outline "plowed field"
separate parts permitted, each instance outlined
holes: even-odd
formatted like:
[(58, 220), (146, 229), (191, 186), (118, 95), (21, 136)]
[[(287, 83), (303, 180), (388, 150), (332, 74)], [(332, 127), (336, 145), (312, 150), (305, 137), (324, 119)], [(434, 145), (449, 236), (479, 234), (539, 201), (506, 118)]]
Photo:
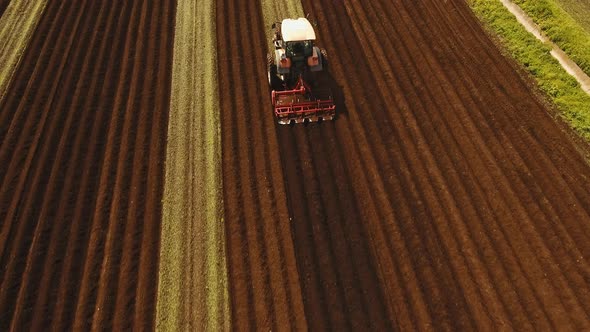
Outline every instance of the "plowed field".
[[(303, 1), (305, 11), (318, 22), (319, 43), (329, 51), (332, 87), (340, 96), (338, 121), (320, 124), (272, 127), (264, 66), (266, 32), (256, 1), (218, 0), (218, 26), (220, 94), (222, 105), (223, 167), (233, 325), (273, 330), (291, 316), (290, 322), (301, 322), (297, 287), (301, 287), (306, 322), (315, 330), (322, 328), (368, 330), (436, 327), (445, 330), (480, 329), (491, 326), (521, 329), (590, 328), (590, 267), (586, 258), (590, 252), (590, 169), (577, 144), (517, 72), (516, 67), (501, 55), (463, 1), (411, 0), (385, 1)], [(291, 228), (292, 237), (285, 237), (285, 227)], [(298, 275), (291, 275), (296, 261)]]
[(165, 143), (167, 123), (174, 19), (174, 1), (50, 1), (5, 99), (0, 105), (0, 324), (0, 330), (46, 330), (48, 325), (57, 330), (152, 328), (154, 319)]
[[(514, 64), (502, 56), (463, 0), (302, 0), (304, 10), (317, 24), (318, 44), (329, 51), (329, 74), (323, 79), (336, 95), (338, 113), (336, 121), (308, 125), (278, 126), (273, 118), (266, 75), (267, 33), (259, 0), (217, 0), (215, 9), (224, 215), (220, 223), (224, 221), (232, 328), (243, 330), (427, 330), (494, 330), (502, 328), (521, 330), (590, 330), (590, 170), (587, 145), (578, 141), (545, 104)], [(154, 329), (164, 170), (174, 43), (175, 0), (65, 1), (50, 0), (0, 108), (0, 330)], [(182, 318), (172, 310), (165, 316), (184, 320), (180, 326), (197, 326), (216, 321), (213, 313), (191, 313), (204, 299), (187, 298), (211, 289), (206, 285), (191, 284), (191, 291), (182, 292)], [(181, 270), (199, 274), (206, 243), (186, 240), (186, 248), (204, 248), (187, 254)], [(191, 177), (183, 194), (207, 193)], [(186, 234), (187, 239), (202, 239), (204, 234)], [(200, 61), (198, 51), (185, 59)], [(207, 229), (198, 224), (187, 229)]]

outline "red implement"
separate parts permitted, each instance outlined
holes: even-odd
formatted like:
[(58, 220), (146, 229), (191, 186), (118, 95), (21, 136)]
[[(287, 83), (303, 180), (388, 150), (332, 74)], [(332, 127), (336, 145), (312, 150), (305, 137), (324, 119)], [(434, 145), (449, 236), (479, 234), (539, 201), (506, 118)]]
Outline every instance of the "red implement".
[(275, 114), (280, 124), (301, 123), (306, 121), (313, 122), (321, 120), (332, 120), (335, 114), (335, 105), (331, 93), (326, 93), (312, 92), (311, 88), (307, 85), (300, 76), (294, 89), (290, 90), (278, 91), (272, 90), (272, 103)]

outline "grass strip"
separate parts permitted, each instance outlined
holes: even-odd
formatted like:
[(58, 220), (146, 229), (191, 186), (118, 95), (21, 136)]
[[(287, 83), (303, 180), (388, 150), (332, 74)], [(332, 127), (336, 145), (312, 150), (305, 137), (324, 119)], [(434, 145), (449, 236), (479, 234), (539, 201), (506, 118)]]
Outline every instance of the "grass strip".
[(554, 0), (511, 0), (521, 7), (541, 29), (550, 40), (557, 45), (588, 75), (590, 75), (590, 34)]
[(590, 33), (590, 3), (583, 0), (557, 0), (560, 6), (581, 26), (586, 30), (586, 32)]
[(488, 29), (499, 36), (502, 44), (508, 52), (532, 74), (541, 90), (549, 96), (568, 123), (585, 139), (590, 140), (590, 96), (583, 91), (578, 82), (563, 69), (557, 60), (551, 56), (549, 47), (538, 40), (524, 28), (499, 0), (468, 0), (470, 5), (476, 14), (485, 24)]
[(0, 102), (5, 97), (9, 85), (21, 60), (25, 50), (28, 45), (32, 35), (36, 28), (47, 3), (47, 0), (12, 0), (0, 18), (0, 58)]
[(177, 6), (171, 99), (168, 132), (160, 259), (156, 328), (163, 331), (196, 331), (209, 330), (218, 331), (230, 329), (230, 310), (225, 248), (225, 229), (223, 215), (221, 158), (220, 111), (218, 95), (215, 4), (213, 0), (194, 1), (190, 0), (179, 0)]

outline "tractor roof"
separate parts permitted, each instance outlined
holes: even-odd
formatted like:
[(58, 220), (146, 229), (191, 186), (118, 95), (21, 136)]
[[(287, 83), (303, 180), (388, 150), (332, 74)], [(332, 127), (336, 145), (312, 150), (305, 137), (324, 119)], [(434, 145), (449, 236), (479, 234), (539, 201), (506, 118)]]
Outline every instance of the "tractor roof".
[(294, 41), (315, 40), (316, 38), (314, 30), (310, 22), (305, 18), (300, 18), (296, 19), (284, 19), (281, 24), (281, 33), (284, 41), (287, 42)]

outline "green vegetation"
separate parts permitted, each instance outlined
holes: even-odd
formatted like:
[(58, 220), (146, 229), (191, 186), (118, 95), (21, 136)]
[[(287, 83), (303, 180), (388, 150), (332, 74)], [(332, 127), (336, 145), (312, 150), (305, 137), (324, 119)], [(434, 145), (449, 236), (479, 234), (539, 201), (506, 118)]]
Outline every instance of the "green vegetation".
[(587, 33), (590, 33), (590, 1), (582, 0), (556, 0), (559, 4), (571, 17), (575, 19), (577, 23), (585, 29)]
[(47, 3), (47, 0), (12, 0), (9, 4), (4, 13), (0, 18), (0, 39), (3, 43), (0, 46), (0, 101), (4, 98), (9, 85), (32, 35), (36, 28)]
[(490, 29), (499, 36), (503, 45), (513, 57), (525, 67), (527, 71), (533, 75), (542, 91), (546, 93), (557, 106), (563, 116), (575, 130), (590, 141), (590, 96), (581, 89), (578, 82), (563, 69), (556, 59), (551, 56), (549, 47), (539, 41), (523, 27), (509, 11), (498, 0), (470, 0), (469, 2), (475, 12), (486, 25)]
[(177, 5), (171, 95), (166, 160), (162, 226), (156, 326), (158, 330), (173, 331), (224, 331), (230, 329), (230, 311), (225, 246), (225, 226), (223, 218), (220, 117), (217, 74), (217, 56), (215, 0), (196, 1), (180, 0)]
[(561, 8), (555, 0), (511, 0), (520, 6), (533, 20), (538, 25), (551, 41), (558, 45), (587, 75), (590, 75), (590, 34), (581, 26), (565, 11)]

